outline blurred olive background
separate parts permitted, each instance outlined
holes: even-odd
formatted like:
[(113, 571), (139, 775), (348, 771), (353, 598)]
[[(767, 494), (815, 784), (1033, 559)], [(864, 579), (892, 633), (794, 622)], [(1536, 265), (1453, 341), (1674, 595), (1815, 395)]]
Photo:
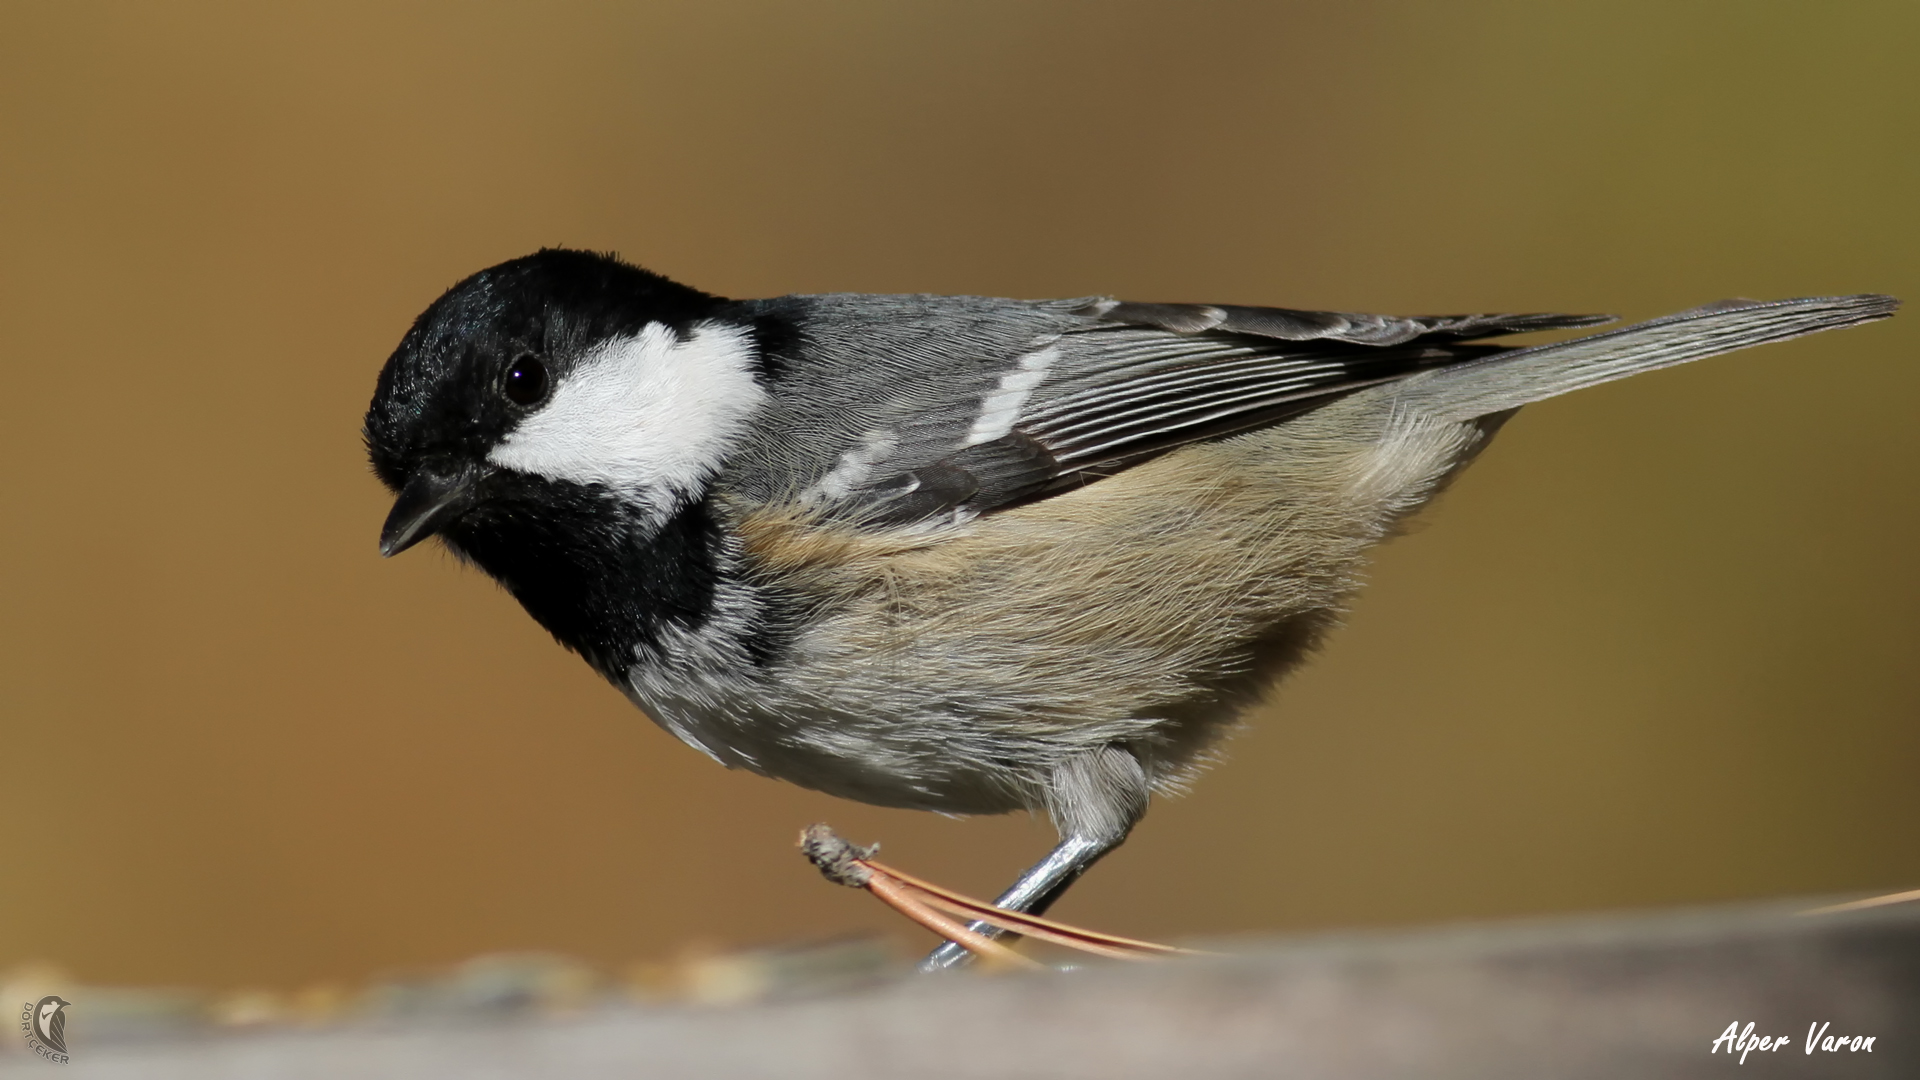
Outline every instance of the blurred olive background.
[[(1716, 299), (1880, 291), (1920, 298), (1920, 9), (1905, 3), (1175, 3), (10, 4), (0, 9), (0, 434), (6, 448), (0, 671), (6, 762), (0, 964), (44, 958), (94, 982), (290, 986), (508, 949), (557, 949), (598, 963), (876, 928), (913, 935), (871, 900), (823, 883), (790, 846), (800, 826), (824, 818), (909, 870), (990, 895), (1052, 842), (1043, 822), (958, 819), (861, 807), (717, 767), (653, 727), (485, 580), (435, 548), (383, 563), (374, 545), (389, 500), (365, 468), (357, 430), (379, 366), (420, 308), (469, 271), (547, 244), (610, 249), (713, 292), (911, 291), (1209, 301), (1406, 312), (1605, 310), (1642, 318)], [(1345, 631), (1255, 721), (1191, 797), (1167, 802), (1058, 909), (1065, 918), (1148, 937), (1410, 923), (1920, 885), (1919, 314), (1654, 375), (1529, 408), (1411, 535), (1386, 547)]]

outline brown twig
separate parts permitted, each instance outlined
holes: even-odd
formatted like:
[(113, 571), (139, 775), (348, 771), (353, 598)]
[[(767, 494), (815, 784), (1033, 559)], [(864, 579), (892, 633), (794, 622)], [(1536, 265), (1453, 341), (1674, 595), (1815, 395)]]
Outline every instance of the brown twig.
[(1799, 915), (1818, 915), (1833, 914), (1909, 902), (1920, 901), (1920, 889), (1889, 894), (1802, 911)]
[(882, 874), (876, 874), (868, 881), (867, 890), (904, 915), (941, 936), (958, 943), (988, 962), (1039, 970), (1044, 966), (1001, 943), (976, 932), (963, 924), (934, 911), (911, 895), (907, 889)]
[(1025, 913), (1012, 911), (960, 894), (872, 860), (862, 860), (874, 872), (885, 874), (929, 895), (928, 903), (1021, 934), (1088, 951), (1134, 959), (1143, 958), (1138, 954), (1179, 955), (1199, 955), (1190, 950), (1092, 931)]
[(1102, 956), (1133, 960), (1180, 954), (1191, 955), (1193, 951), (1100, 933), (998, 907), (930, 883), (872, 860), (878, 845), (863, 847), (849, 843), (824, 824), (815, 824), (802, 831), (799, 846), (824, 876), (838, 884), (866, 890), (912, 920), (993, 963), (1032, 967), (1041, 965), (940, 912), (947, 912), (1016, 933)]

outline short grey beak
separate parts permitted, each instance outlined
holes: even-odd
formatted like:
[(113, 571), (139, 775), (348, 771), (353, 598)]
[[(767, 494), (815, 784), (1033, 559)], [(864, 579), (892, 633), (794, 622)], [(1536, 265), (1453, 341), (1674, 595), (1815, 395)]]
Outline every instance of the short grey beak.
[(391, 557), (432, 536), (471, 507), (473, 490), (481, 475), (477, 470), (467, 469), (451, 475), (441, 474), (423, 467), (406, 484), (397, 498), (383, 528), (380, 540), (380, 552), (383, 557)]

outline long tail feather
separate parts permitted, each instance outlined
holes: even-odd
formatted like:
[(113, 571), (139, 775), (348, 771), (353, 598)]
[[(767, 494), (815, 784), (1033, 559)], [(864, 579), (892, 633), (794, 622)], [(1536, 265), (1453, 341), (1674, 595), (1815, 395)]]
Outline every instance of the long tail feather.
[(1808, 298), (1769, 302), (1724, 302), (1595, 335), (1502, 353), (1404, 379), (1391, 394), (1396, 405), (1445, 420), (1470, 420), (1587, 387), (1744, 348), (1888, 318), (1900, 304), (1890, 296), (1865, 294), (1852, 296)]

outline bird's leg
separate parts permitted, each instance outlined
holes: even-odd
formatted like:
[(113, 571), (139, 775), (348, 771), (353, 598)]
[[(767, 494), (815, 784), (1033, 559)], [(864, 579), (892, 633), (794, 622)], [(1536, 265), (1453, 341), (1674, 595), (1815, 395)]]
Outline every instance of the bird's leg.
[[(1132, 754), (1121, 747), (1110, 746), (1068, 760), (1053, 772), (1047, 790), (1047, 807), (1063, 839), (1044, 859), (1025, 872), (994, 903), (999, 908), (1035, 915), (1043, 914), (1087, 868), (1124, 842), (1134, 822), (1145, 812), (1148, 790), (1146, 774)], [(949, 940), (937, 948), (919, 965), (922, 971), (932, 972), (963, 966), (973, 958), (967, 949)], [(969, 928), (992, 939), (1005, 935), (1007, 931), (976, 921)]]
[[(1043, 914), (1089, 866), (1120, 844), (1121, 840), (1102, 840), (1083, 837), (1069, 837), (1056, 846), (1045, 858), (1028, 870), (994, 902), (996, 907), (1036, 915)], [(973, 954), (961, 945), (947, 940), (922, 961), (920, 970), (930, 972), (963, 966), (972, 960)], [(975, 921), (968, 928), (990, 938), (1000, 938), (1008, 932), (983, 922)]]

